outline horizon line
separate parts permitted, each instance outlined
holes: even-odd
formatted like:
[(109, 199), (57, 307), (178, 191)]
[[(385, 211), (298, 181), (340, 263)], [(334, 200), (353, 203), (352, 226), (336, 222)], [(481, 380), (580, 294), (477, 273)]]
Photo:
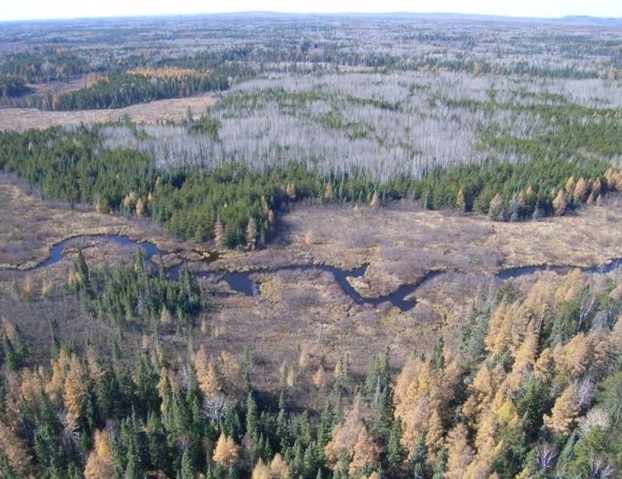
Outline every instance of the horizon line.
[(161, 18), (170, 18), (212, 16), (252, 15), (297, 16), (387, 16), (396, 15), (431, 17), (435, 16), (476, 17), (483, 19), (532, 20), (557, 21), (568, 19), (578, 19), (620, 21), (622, 17), (608, 17), (585, 14), (568, 14), (561, 16), (519, 16), (485, 13), (477, 13), (445, 12), (389, 11), (385, 12), (361, 11), (311, 12), (302, 12), (271, 10), (241, 10), (226, 12), (197, 12), (132, 14), (126, 15), (102, 15), (67, 17), (26, 18), (10, 19), (0, 19), (0, 23), (56, 22), (69, 21), (98, 20), (111, 20)]

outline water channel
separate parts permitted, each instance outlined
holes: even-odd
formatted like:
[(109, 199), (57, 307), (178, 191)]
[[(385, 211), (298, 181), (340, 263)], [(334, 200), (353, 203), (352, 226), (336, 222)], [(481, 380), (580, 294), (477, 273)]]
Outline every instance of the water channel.
[[(222, 276), (232, 290), (248, 296), (259, 295), (259, 290), (256, 283), (251, 279), (252, 275), (259, 273), (276, 273), (280, 271), (301, 271), (318, 270), (331, 273), (345, 294), (351, 298), (356, 304), (368, 304), (374, 306), (388, 302), (403, 311), (408, 311), (416, 305), (416, 300), (411, 296), (421, 284), (437, 276), (448, 273), (443, 271), (431, 271), (422, 278), (418, 283), (402, 285), (395, 291), (387, 295), (376, 298), (366, 298), (360, 295), (348, 282), (347, 277), (358, 277), (365, 274), (368, 264), (364, 264), (351, 270), (346, 270), (332, 266), (316, 264), (296, 265), (267, 269), (259, 269), (242, 272), (235, 272), (224, 270), (209, 272), (198, 272), (194, 274), (198, 277)], [(19, 273), (34, 272), (55, 264), (65, 256), (67, 248), (73, 245), (87, 242), (110, 242), (126, 247), (136, 247), (141, 249), (146, 259), (155, 264), (159, 264), (157, 258), (166, 254), (153, 243), (146, 241), (137, 241), (123, 235), (104, 235), (86, 235), (69, 238), (57, 243), (51, 248), (49, 257), (43, 262), (32, 268), (23, 270), (13, 269), (0, 269), (0, 271)], [(557, 274), (565, 274), (576, 267), (570, 266), (546, 265), (509, 268), (502, 270), (496, 274), (496, 278), (503, 280), (529, 275), (541, 271), (551, 271)], [(622, 265), (622, 257), (609, 263), (580, 269), (585, 273), (592, 274), (611, 272)], [(167, 268), (168, 275), (173, 279), (177, 279), (179, 272), (180, 264)]]

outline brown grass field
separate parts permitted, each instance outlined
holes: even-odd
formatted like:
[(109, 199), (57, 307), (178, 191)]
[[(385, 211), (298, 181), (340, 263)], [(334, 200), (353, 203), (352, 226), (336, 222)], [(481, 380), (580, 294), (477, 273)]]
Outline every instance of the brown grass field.
[[(263, 383), (255, 385), (266, 390), (282, 381), (311, 399), (318, 390), (311, 379), (322, 363), (329, 375), (340, 358), (349, 357), (354, 375), (364, 374), (370, 356), (389, 348), (395, 366), (400, 366), (411, 353), (427, 352), (440, 333), (449, 344), (454, 341), (476, 293), (494, 290), (500, 284), (492, 275), (501, 268), (545, 263), (584, 266), (603, 263), (622, 255), (622, 199), (613, 197), (603, 207), (588, 207), (572, 216), (522, 223), (493, 223), (484, 217), (446, 212), (421, 211), (409, 204), (395, 204), (378, 209), (329, 206), (298, 206), (282, 218), (282, 238), (259, 252), (225, 252), (213, 264), (191, 263), (191, 268), (240, 270), (320, 262), (349, 268), (367, 262), (371, 264), (365, 277), (351, 280), (362, 293), (373, 296), (394, 290), (399, 284), (417, 282), (429, 269), (450, 271), (423, 284), (415, 293), (418, 305), (406, 313), (384, 303), (378, 307), (354, 304), (327, 272), (290, 270), (256, 275), (262, 294), (256, 297), (214, 293), (228, 290), (226, 284), (217, 278), (205, 281), (207, 308), (190, 340), (194, 349), (204, 343), (212, 356), (226, 350), (238, 356), (248, 346)], [(98, 233), (119, 233), (156, 242), (161, 248), (175, 252), (175, 258), (194, 258), (211, 245), (182, 244), (165, 237), (157, 227), (147, 222), (88, 211), (72, 210), (62, 204), (43, 202), (19, 180), (6, 176), (0, 176), (0, 260), (2, 267), (29, 267), (45, 259), (51, 245), (70, 236)], [(45, 351), (48, 339), (46, 318), (56, 317), (63, 336), (80, 344), (94, 333), (106, 348), (107, 326), (83, 315), (78, 304), (59, 289), (76, 255), (70, 254), (58, 264), (33, 273), (0, 273), (0, 314), (20, 324), (30, 340)], [(106, 243), (86, 246), (85, 255), (90, 264), (112, 263), (129, 257), (133, 250)], [(514, 280), (518, 286), (532, 281), (544, 272)], [(189, 345), (170, 340), (182, 355)], [(136, 334), (136, 345), (145, 344), (145, 339)]]
[(185, 98), (161, 100), (143, 104), (133, 105), (125, 108), (102, 110), (87, 110), (66, 112), (60, 111), (44, 111), (27, 108), (0, 108), (0, 130), (10, 130), (23, 131), (31, 128), (42, 129), (59, 125), (78, 125), (82, 123), (99, 123), (113, 121), (128, 117), (135, 122), (149, 124), (164, 120), (178, 120), (184, 117), (189, 107), (194, 115), (202, 114), (206, 108), (213, 106), (217, 97), (210, 95)]

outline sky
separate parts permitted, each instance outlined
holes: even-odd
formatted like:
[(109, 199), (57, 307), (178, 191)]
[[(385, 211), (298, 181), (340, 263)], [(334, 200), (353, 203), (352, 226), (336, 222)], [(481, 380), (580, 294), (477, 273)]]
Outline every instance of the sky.
[(101, 17), (144, 15), (214, 13), (256, 11), (297, 12), (368, 12), (469, 13), (523, 17), (553, 18), (568, 15), (584, 15), (622, 18), (622, 0), (505, 0), (434, 0), (316, 0), (303, 2), (294, 0), (98, 0), (0, 0), (0, 21), (34, 19)]

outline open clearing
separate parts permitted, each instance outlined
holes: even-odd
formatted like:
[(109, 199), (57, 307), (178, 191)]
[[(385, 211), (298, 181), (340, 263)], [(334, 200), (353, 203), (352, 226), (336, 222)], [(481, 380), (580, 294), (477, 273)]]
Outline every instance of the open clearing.
[[(418, 303), (411, 311), (402, 312), (387, 303), (375, 308), (369, 305), (355, 305), (328, 273), (317, 271), (285, 271), (255, 275), (262, 294), (256, 297), (217, 294), (207, 296), (208, 309), (199, 320), (193, 343), (209, 345), (210, 355), (225, 351), (235, 353), (248, 346), (265, 381), (259, 387), (269, 389), (282, 380), (284, 367), (295, 371), (293, 381), (301, 388), (309, 388), (320, 363), (331, 369), (342, 357), (349, 356), (355, 374), (362, 374), (370, 356), (389, 347), (397, 367), (414, 351), (428, 351), (440, 332), (447, 338), (455, 338), (477, 291), (486, 290), (495, 282), (492, 275), (501, 268), (539, 264), (595, 265), (622, 256), (622, 230), (612, 227), (622, 221), (621, 199), (612, 197), (606, 206), (585, 208), (573, 216), (520, 223), (494, 223), (484, 217), (446, 212), (422, 211), (410, 204), (395, 204), (377, 209), (347, 206), (311, 205), (298, 206), (282, 218), (284, 239), (256, 252), (228, 251), (211, 264), (189, 262), (192, 269), (224, 269), (243, 270), (318, 263), (350, 268), (367, 262), (371, 265), (363, 278), (352, 278), (352, 283), (363, 295), (376, 296), (395, 290), (400, 284), (417, 282), (430, 270), (451, 271), (424, 283), (415, 293)], [(159, 247), (192, 260), (198, 250), (206, 250), (208, 245), (182, 244), (165, 237), (155, 225), (118, 216), (73, 210), (60, 204), (44, 202), (14, 177), (1, 176), (0, 218), (4, 227), (0, 233), (0, 263), (5, 267), (29, 267), (45, 259), (51, 245), (70, 236), (101, 233), (117, 233), (155, 242)], [(45, 334), (44, 327), (31, 318), (49, 317), (53, 310), (66, 337), (74, 337), (80, 309), (53, 293), (54, 285), (61, 285), (76, 256), (71, 254), (58, 264), (17, 278), (18, 286), (11, 274), (4, 273), (0, 295), (4, 315), (21, 321), (29, 335)], [(132, 254), (134, 250), (107, 244), (97, 248), (86, 248), (85, 255), (90, 264), (115, 262)], [(217, 279), (204, 283), (205, 290), (216, 292), (228, 289)], [(81, 327), (102, 328), (91, 319)], [(531, 283), (537, 274), (514, 281)], [(32, 300), (23, 303), (24, 289)]]
[(78, 125), (82, 123), (101, 123), (119, 120), (128, 117), (134, 122), (150, 124), (168, 120), (179, 120), (186, 116), (189, 108), (195, 116), (201, 114), (208, 108), (214, 105), (217, 100), (215, 96), (207, 96), (161, 100), (143, 104), (133, 105), (125, 108), (101, 110), (66, 111), (45, 111), (29, 108), (5, 108), (0, 110), (0, 130), (10, 130), (23, 131), (31, 128), (42, 129), (54, 126)]

